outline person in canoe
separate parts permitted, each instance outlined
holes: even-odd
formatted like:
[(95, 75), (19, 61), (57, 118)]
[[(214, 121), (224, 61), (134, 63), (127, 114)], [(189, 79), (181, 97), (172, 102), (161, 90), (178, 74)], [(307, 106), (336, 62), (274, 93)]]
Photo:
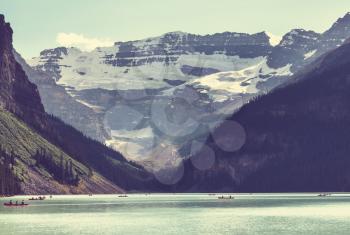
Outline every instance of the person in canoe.
[(40, 197), (34, 197), (28, 199), (30, 200), (44, 200), (47, 198), (44, 196), (38, 196)]
[(21, 203), (20, 202), (19, 204), (17, 200), (16, 203), (14, 203), (11, 201), (8, 203), (4, 203), (4, 206), (13, 207), (18, 207), (27, 206), (30, 204), (25, 204), (23, 200)]
[(218, 199), (234, 199), (234, 197), (230, 195), (225, 197), (226, 196), (221, 195), (223, 196), (219, 196)]

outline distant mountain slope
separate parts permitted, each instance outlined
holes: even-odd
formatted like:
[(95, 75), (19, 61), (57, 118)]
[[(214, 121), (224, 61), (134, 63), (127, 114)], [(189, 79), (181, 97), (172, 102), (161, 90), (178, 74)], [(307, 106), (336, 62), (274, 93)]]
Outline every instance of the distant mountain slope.
[[(22, 68), (13, 55), (12, 38), (12, 30), (9, 24), (4, 22), (4, 16), (0, 15), (0, 102), (2, 127), (0, 131), (2, 150), (1, 148), (3, 166), (8, 174), (1, 176), (2, 186), (6, 180), (6, 175), (10, 175), (9, 168), (17, 181), (21, 180), (20, 189), (15, 185), (11, 186), (14, 191), (19, 190), (24, 193), (33, 192), (114, 192), (122, 190), (146, 190), (152, 187), (152, 176), (140, 167), (125, 160), (122, 155), (110, 149), (98, 142), (85, 137), (78, 131), (64, 123), (59, 119), (45, 113), (44, 108), (40, 100), (39, 93), (35, 85), (30, 82)], [(102, 177), (94, 171), (98, 171), (103, 176), (109, 179), (112, 183)], [(18, 176), (17, 168), (21, 168), (22, 176)], [(55, 187), (58, 183), (66, 185), (61, 187)], [(7, 190), (1, 193), (9, 193)]]
[[(253, 101), (246, 105), (218, 128), (207, 142), (207, 146), (211, 147), (215, 153), (216, 164), (209, 169), (204, 171), (197, 170), (189, 160), (186, 165), (188, 173), (178, 187), (183, 190), (212, 191), (223, 190), (245, 192), (282, 192), (317, 191), (350, 191), (350, 173), (348, 169), (350, 165), (350, 84), (349, 80), (350, 68), (350, 42), (346, 42), (343, 46), (329, 53), (308, 68), (306, 72), (295, 78), (295, 82), (276, 90)], [(224, 130), (229, 130), (228, 136), (236, 143), (243, 138), (244, 146), (236, 151), (224, 151), (215, 140), (215, 133)], [(245, 136), (239, 135), (229, 125), (233, 122), (237, 122), (245, 129)], [(195, 158), (205, 157), (205, 151), (201, 150)]]
[(35, 84), (38, 88), (39, 93), (46, 112), (59, 118), (68, 124), (73, 126), (79, 130), (85, 135), (97, 140), (102, 141), (109, 137), (102, 124), (103, 122), (103, 116), (100, 111), (85, 105), (75, 99), (68, 94), (64, 87), (57, 85), (50, 77), (49, 73), (32, 69), (15, 50), (14, 53), (16, 60), (22, 67), (31, 82)]

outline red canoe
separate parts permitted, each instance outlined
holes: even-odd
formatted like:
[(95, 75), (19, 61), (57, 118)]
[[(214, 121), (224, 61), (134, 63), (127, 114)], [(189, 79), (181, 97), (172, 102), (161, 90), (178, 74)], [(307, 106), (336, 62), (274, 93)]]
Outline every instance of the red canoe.
[(27, 206), (30, 204), (17, 204), (11, 203), (13, 204), (8, 203), (4, 203), (3, 205), (9, 207), (16, 207)]

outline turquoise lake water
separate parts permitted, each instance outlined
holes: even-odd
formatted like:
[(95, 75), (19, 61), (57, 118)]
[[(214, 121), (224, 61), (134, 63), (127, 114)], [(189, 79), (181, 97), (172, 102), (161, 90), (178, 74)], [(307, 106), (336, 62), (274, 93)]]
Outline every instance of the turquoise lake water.
[[(154, 194), (150, 195), (138, 194), (122, 198), (115, 195), (108, 195), (54, 196), (43, 201), (25, 201), (30, 203), (29, 207), (17, 208), (6, 208), (2, 204), (10, 198), (1, 198), (0, 215), (0, 235), (19, 234), (95, 234), (150, 234), (154, 235), (161, 234), (220, 234), (243, 235), (254, 234), (263, 235), (267, 234), (286, 235), (350, 235), (350, 195), (342, 194), (337, 194), (330, 197), (317, 197), (317, 194), (274, 194), (234, 195), (235, 200), (220, 200), (216, 198), (222, 194), (213, 195), (203, 194)], [(17, 200), (28, 199), (28, 196), (11, 197), (13, 201)]]

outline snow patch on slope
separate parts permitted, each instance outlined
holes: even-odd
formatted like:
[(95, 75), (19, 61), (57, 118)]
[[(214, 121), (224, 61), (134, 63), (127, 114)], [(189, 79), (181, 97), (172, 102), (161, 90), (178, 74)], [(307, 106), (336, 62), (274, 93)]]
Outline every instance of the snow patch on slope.
[[(261, 62), (255, 65), (241, 70), (235, 71), (223, 72), (217, 73), (203, 77), (193, 80), (192, 84), (196, 87), (203, 87), (209, 89), (210, 91), (217, 90), (225, 91), (232, 94), (247, 93), (252, 93), (250, 94), (258, 93), (257, 83), (262, 80), (270, 78), (274, 76), (288, 76), (293, 75), (289, 68), (293, 65), (289, 64), (281, 68), (275, 69), (270, 68), (267, 64), (266, 57)], [(222, 101), (222, 99), (219, 100)]]
[(311, 51), (310, 51), (305, 54), (304, 55), (304, 60), (306, 60), (312, 57), (317, 51), (318, 50), (313, 50)]

